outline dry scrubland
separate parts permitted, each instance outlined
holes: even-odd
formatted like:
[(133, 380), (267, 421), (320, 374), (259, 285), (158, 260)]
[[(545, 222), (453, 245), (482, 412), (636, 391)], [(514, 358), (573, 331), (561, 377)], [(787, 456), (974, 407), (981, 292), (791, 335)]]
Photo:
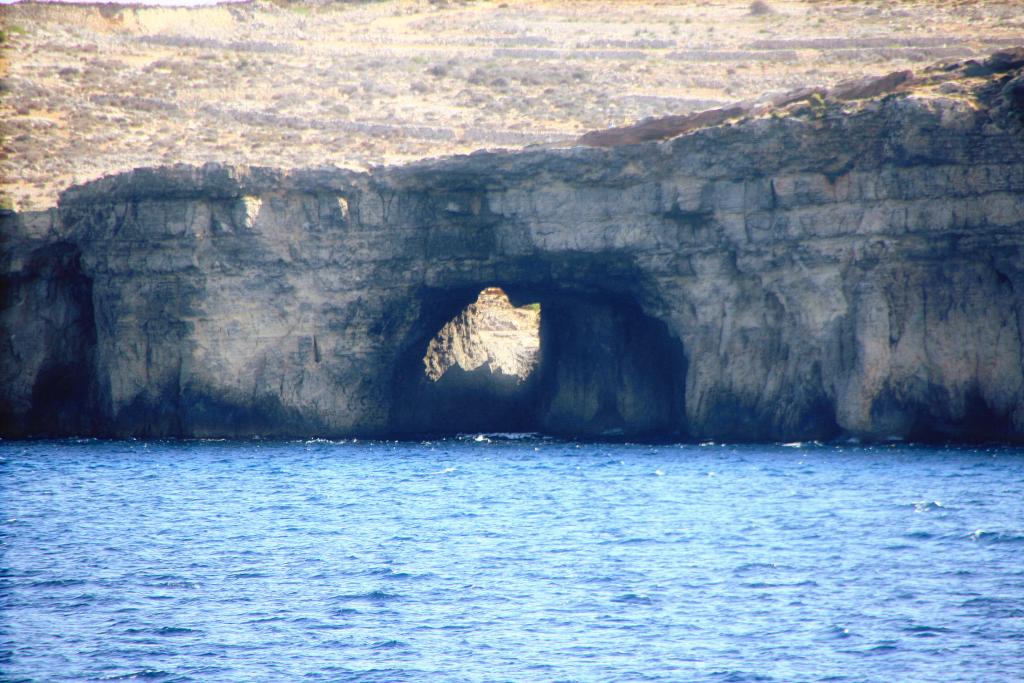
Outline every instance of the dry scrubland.
[(830, 85), (853, 77), (986, 54), (996, 48), (1024, 42), (1024, 5), (1018, 0), (804, 2), (708, 0), (666, 2), (554, 1), (257, 3), (197, 9), (135, 8), (111, 6), (21, 5), (0, 7), (4, 29), (0, 115), (3, 126), (2, 155), (3, 201), (20, 209), (48, 207), (66, 185), (139, 166), (217, 161), (289, 167), (330, 164), (358, 169), (486, 148), (569, 143), (585, 131), (662, 115), (684, 113), (810, 84)]

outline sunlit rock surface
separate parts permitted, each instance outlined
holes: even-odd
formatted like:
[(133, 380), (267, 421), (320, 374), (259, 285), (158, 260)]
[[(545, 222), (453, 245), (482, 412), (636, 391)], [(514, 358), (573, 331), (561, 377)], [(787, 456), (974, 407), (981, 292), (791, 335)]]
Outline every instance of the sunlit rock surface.
[(424, 360), (426, 376), (433, 381), (439, 381), (451, 367), (457, 366), (466, 372), (483, 367), (491, 374), (515, 377), (521, 382), (529, 376), (537, 364), (540, 345), (539, 339), (540, 311), (539, 306), (513, 307), (505, 293), (499, 288), (487, 288), (481, 292), (477, 299), (455, 318), (448, 322), (429, 343)]
[[(1024, 257), (1024, 80), (1019, 52), (985, 62), (939, 68), (839, 96), (811, 91), (767, 106), (749, 104), (701, 129), (676, 121), (635, 138), (603, 138), (600, 146), (485, 153), (364, 173), (327, 169), (282, 173), (271, 169), (215, 166), (145, 169), (70, 188), (53, 211), (7, 215), (3, 220), (0, 406), (3, 434), (186, 435), (368, 435), (511, 428), (582, 434), (653, 434), (733, 440), (833, 438), (1024, 439)], [(439, 330), (489, 286), (500, 286), (517, 306), (541, 303), (540, 361), (529, 382), (513, 378), (506, 391), (463, 383), (446, 393), (425, 393), (424, 353)]]

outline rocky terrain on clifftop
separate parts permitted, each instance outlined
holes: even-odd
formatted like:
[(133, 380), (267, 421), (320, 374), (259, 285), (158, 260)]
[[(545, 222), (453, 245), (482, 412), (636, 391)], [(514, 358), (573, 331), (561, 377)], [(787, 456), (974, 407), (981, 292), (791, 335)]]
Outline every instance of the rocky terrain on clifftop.
[(331, 165), (359, 170), (488, 148), (517, 148), (530, 144), (569, 145), (581, 134), (652, 117), (687, 114), (806, 86), (830, 87), (844, 80), (922, 67), (938, 61), (974, 58), (1023, 42), (1024, 14), (1019, 0), (768, 0), (765, 11), (753, 11), (750, 0), (639, 1), (629, 0), (473, 0), (403, 0), (399, 2), (257, 1), (196, 8), (20, 3), (0, 7), (0, 201), (21, 211), (53, 207), (60, 190), (112, 173), (176, 163), (258, 165), (284, 169)]
[[(365, 173), (328, 168), (296, 170), (214, 165), (142, 169), (68, 189), (55, 210), (7, 214), (3, 219), (0, 410), (4, 435), (53, 434), (222, 436), (277, 435), (384, 435), (512, 428), (567, 434), (644, 434), (736, 440), (827, 438), (1021, 440), (1024, 435), (1024, 72), (1024, 50), (1008, 50), (988, 58), (728, 108), (695, 128), (687, 117), (647, 122), (563, 149), (487, 152)], [(487, 287), (502, 287), (514, 304), (541, 303), (540, 360), (532, 381), (496, 387), (470, 372), (457, 383), (433, 382), (424, 375), (424, 353), (439, 330)]]

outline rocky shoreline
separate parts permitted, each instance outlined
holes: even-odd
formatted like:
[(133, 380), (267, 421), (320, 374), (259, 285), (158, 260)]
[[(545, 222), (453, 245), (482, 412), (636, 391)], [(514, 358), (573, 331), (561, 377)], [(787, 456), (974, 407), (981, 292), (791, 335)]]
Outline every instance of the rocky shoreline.
[[(988, 58), (734, 107), (584, 136), (574, 148), (491, 152), (361, 172), (326, 168), (292, 171), (216, 165), (142, 169), (69, 188), (52, 211), (3, 214), (0, 259), (0, 432), (6, 437), (53, 435), (230, 437), (257, 435), (392, 436), (430, 430), (451, 433), (493, 424), (583, 437), (612, 433), (737, 441), (830, 438), (1024, 441), (1024, 50), (1007, 50)], [(431, 339), (486, 287), (502, 287), (514, 304), (541, 303), (541, 361), (532, 395), (503, 404), (486, 384), (441, 395), (427, 392), (422, 359)], [(422, 413), (421, 405), (446, 405), (444, 413)]]

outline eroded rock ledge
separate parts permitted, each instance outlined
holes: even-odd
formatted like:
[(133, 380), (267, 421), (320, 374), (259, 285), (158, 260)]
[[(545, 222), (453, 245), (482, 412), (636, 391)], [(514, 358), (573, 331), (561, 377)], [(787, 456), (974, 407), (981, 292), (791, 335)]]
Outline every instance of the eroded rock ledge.
[[(512, 427), (572, 434), (660, 434), (724, 440), (806, 439), (831, 437), (1024, 440), (1024, 79), (1021, 52), (1009, 51), (977, 64), (948, 65), (864, 89), (857, 98), (811, 91), (788, 101), (700, 122), (662, 122), (656, 135), (605, 137), (600, 146), (485, 153), (362, 174), (327, 168), (295, 172), (214, 166), (144, 169), (68, 189), (53, 211), (4, 215), (0, 328), (0, 431), (6, 436), (77, 434), (129, 436), (374, 435)], [(539, 301), (543, 308), (539, 373), (528, 394), (516, 397), (506, 423), (459, 420), (471, 400), (448, 396), (445, 412), (423, 409), (445, 403), (424, 390), (423, 355), (431, 338), (487, 286), (503, 287), (516, 305)], [(471, 402), (501, 399), (484, 388)]]

